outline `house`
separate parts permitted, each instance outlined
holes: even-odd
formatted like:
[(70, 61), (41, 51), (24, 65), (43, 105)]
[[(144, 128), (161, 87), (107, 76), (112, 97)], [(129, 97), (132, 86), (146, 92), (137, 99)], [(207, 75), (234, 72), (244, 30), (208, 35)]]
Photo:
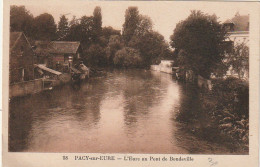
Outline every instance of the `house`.
[(73, 67), (74, 64), (78, 62), (80, 58), (82, 53), (82, 49), (80, 44), (81, 43), (77, 41), (71, 42), (73, 41), (35, 41), (34, 45), (35, 49), (35, 52), (37, 56), (37, 64), (40, 64), (52, 69), (62, 72), (68, 72), (70, 67)]
[(9, 48), (10, 46), (9, 55), (9, 62), (9, 74), (10, 84), (17, 83), (19, 82), (33, 80), (34, 78), (34, 53), (32, 48), (26, 36), (21, 32), (10, 32), (10, 43)]
[(49, 45), (49, 52), (51, 55), (51, 60), (53, 69), (60, 71), (65, 72), (76, 63), (78, 63), (79, 59), (81, 58), (82, 50), (80, 43), (81, 42), (75, 41), (76, 42), (66, 41), (52, 41)]
[[(234, 47), (239, 45), (242, 44), (249, 46), (249, 15), (241, 15), (238, 13), (231, 19), (226, 20), (223, 24), (224, 27), (227, 31), (227, 36), (225, 42), (229, 47), (231, 49), (228, 49), (226, 59), (224, 59), (224, 62), (228, 63), (229, 61), (229, 57), (228, 55)], [(240, 70), (240, 74), (237, 73), (232, 66), (230, 66), (226, 74), (226, 76), (230, 76), (237, 77), (248, 80), (249, 76), (249, 70), (246, 64), (248, 64), (249, 59), (248, 57), (243, 59), (248, 62), (245, 62), (241, 63), (246, 65)]]
[(238, 13), (231, 19), (229, 19), (224, 22), (223, 25), (227, 32), (226, 40), (227, 44), (229, 42), (231, 46), (233, 46), (239, 43), (245, 42), (248, 46), (249, 38), (249, 15), (241, 15)]

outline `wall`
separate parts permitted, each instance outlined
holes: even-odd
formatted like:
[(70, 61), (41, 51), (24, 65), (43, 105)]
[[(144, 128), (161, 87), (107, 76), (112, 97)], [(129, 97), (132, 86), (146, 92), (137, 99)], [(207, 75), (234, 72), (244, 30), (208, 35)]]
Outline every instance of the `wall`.
[(42, 79), (38, 79), (36, 80), (28, 81), (16, 83), (10, 85), (9, 88), (9, 97), (24, 96), (30, 94), (32, 94), (40, 92), (43, 90), (43, 81)]
[[(12, 50), (10, 50), (10, 83), (14, 83), (23, 81), (33, 80), (34, 78), (34, 69), (33, 65), (34, 59), (34, 54), (30, 45), (23, 34), (22, 35), (19, 40), (16, 44)], [(22, 76), (22, 69), (24, 69), (24, 79)]]

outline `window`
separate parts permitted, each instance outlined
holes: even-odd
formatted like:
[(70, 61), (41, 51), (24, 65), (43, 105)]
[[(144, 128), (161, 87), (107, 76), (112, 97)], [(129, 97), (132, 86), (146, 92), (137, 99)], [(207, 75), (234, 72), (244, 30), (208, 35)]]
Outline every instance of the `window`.
[(231, 53), (234, 46), (234, 42), (232, 41), (225, 41), (224, 44), (224, 48), (226, 51), (226, 53)]

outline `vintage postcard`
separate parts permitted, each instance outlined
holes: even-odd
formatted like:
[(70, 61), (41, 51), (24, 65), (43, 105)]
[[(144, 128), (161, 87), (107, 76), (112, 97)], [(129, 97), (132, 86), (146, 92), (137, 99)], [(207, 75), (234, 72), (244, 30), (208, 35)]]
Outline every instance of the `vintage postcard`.
[(38, 0), (18, 0), (10, 1), (4, 0), (3, 49), (3, 166), (9, 167), (90, 166), (125, 166), (202, 167), (258, 167), (259, 60), (259, 33), (260, 7), (258, 2), (234, 2), (128, 1)]

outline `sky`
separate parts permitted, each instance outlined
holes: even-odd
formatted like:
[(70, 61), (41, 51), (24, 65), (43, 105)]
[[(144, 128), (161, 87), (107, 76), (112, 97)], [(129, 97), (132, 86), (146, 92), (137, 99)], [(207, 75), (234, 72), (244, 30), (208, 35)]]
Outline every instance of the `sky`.
[(205, 13), (212, 14), (216, 14), (220, 21), (224, 22), (226, 20), (232, 18), (238, 11), (242, 15), (249, 15), (249, 9), (247, 4), (243, 2), (194, 2), (188, 1), (184, 2), (178, 1), (173, 2), (173, 1), (131, 1), (97, 1), (75, 0), (67, 1), (69, 0), (48, 0), (42, 1), (22, 0), (24, 1), (18, 0), (20, 1), (15, 1), (11, 4), (18, 5), (25, 5), (26, 9), (32, 13), (34, 17), (39, 15), (43, 13), (47, 13), (52, 14), (57, 24), (61, 15), (66, 13), (66, 17), (70, 19), (74, 16), (78, 18), (84, 15), (89, 16), (93, 14), (93, 11), (96, 6), (100, 6), (102, 11), (102, 18), (103, 26), (110, 26), (121, 31), (124, 20), (125, 10), (130, 6), (137, 6), (140, 14), (149, 16), (153, 22), (153, 29), (157, 31), (163, 35), (168, 42), (170, 37), (173, 33), (173, 31), (176, 25), (179, 21), (183, 20), (189, 16), (191, 10), (200, 10)]

